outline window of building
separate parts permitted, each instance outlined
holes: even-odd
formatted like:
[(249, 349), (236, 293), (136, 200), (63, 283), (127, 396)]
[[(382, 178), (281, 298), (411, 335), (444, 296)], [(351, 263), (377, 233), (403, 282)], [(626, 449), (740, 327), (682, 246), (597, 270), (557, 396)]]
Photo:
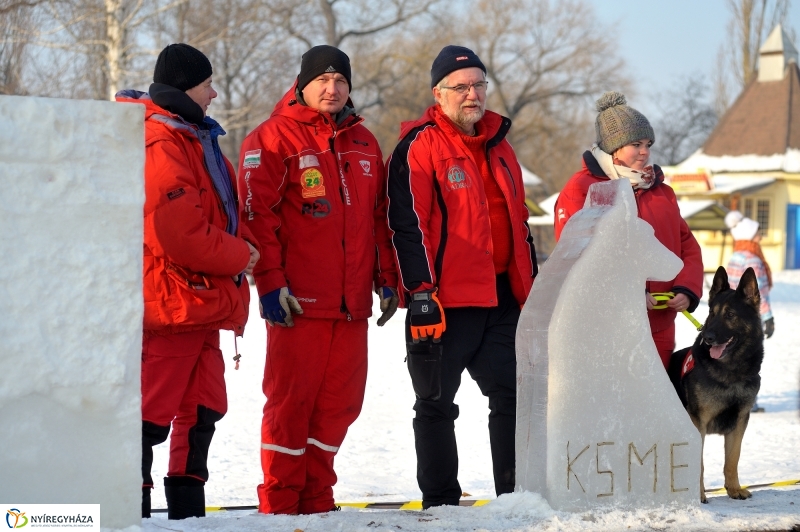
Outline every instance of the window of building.
[(769, 226), (770, 203), (769, 199), (758, 199), (757, 202), (756, 220), (759, 224), (759, 231), (762, 238), (766, 237), (768, 232)]
[(744, 216), (752, 219), (756, 219), (753, 215), (753, 199), (749, 198), (743, 200), (743, 207), (741, 211)]

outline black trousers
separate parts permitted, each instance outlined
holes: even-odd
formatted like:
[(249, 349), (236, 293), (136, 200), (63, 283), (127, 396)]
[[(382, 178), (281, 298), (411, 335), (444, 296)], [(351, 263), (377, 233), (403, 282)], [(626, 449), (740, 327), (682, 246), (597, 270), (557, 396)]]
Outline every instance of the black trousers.
[[(457, 505), (462, 493), (458, 480), (458, 459), (454, 423), (460, 412), (454, 401), (465, 367), (489, 401), (489, 429), (495, 487), (497, 495), (513, 492), (515, 483), (516, 364), (515, 349), (515, 337), (520, 308), (513, 295), (506, 275), (497, 276), (498, 306), (490, 308), (472, 307), (445, 309), (446, 329), (442, 336), (441, 395), (436, 401), (417, 399), (414, 406), (416, 414), (413, 423), (417, 461), (417, 479), (422, 494), (423, 508), (440, 505)], [(406, 316), (406, 342), (410, 346), (410, 316)]]

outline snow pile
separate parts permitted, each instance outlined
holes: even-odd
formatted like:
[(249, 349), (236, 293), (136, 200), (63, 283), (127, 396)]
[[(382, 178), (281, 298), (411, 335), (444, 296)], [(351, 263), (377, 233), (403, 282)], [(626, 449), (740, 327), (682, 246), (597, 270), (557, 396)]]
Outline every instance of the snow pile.
[(705, 154), (701, 148), (676, 167), (679, 171), (689, 171), (693, 172), (701, 169), (716, 173), (721, 172), (752, 172), (781, 171), (789, 173), (800, 173), (800, 149), (788, 148), (786, 152), (766, 156), (762, 155), (712, 156)]
[(0, 100), (0, 226), (3, 230), (0, 239), (0, 405), (0, 501), (7, 503), (100, 503), (102, 525), (119, 527), (138, 523), (141, 476), (140, 354), (143, 304), (141, 294), (143, 175), (144, 159), (143, 107), (102, 102), (3, 96)]

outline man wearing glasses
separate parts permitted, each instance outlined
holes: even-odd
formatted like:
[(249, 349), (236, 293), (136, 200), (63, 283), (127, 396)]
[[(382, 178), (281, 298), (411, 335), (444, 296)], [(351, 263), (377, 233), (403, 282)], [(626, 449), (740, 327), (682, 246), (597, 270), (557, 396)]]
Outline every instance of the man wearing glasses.
[(444, 47), (431, 66), (431, 86), (435, 102), (418, 121), (401, 124), (401, 139), (388, 162), (388, 218), (399, 268), (401, 300), (407, 309), (406, 334), (409, 371), (416, 396), (414, 426), (417, 460), (417, 478), (423, 497), (423, 508), (440, 505), (457, 505), (462, 493), (457, 477), (458, 463), (454, 424), (460, 409), (453, 403), (465, 367), (489, 401), (489, 428), (496, 494), (513, 492), (515, 481), (515, 455), (516, 385), (515, 334), (519, 315), (537, 272), (534, 244), (527, 225), (528, 214), (520, 167), (513, 150), (505, 137), (512, 123), (508, 119), (485, 109), (487, 88), (486, 69), (474, 51), (453, 45)]

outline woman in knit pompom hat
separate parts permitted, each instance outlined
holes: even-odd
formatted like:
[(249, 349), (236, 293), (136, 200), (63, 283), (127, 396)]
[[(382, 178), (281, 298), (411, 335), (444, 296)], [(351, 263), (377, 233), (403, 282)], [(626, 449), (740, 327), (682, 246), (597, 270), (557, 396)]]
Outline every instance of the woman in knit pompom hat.
[[(570, 217), (583, 207), (590, 184), (611, 179), (626, 179), (630, 181), (635, 194), (640, 217), (654, 227), (656, 239), (683, 260), (684, 266), (675, 279), (667, 282), (650, 281), (644, 287), (651, 331), (655, 344), (665, 368), (675, 347), (675, 316), (684, 309), (693, 312), (699, 303), (703, 285), (703, 267), (700, 247), (680, 214), (676, 197), (672, 189), (665, 184), (662, 169), (649, 163), (650, 149), (655, 141), (655, 133), (647, 118), (640, 112), (628, 105), (625, 96), (618, 92), (606, 92), (596, 103), (597, 116), (595, 124), (596, 143), (583, 154), (582, 168), (571, 177), (559, 195), (555, 208), (554, 230), (557, 240)], [(652, 309), (656, 302), (650, 293), (671, 292), (676, 296), (667, 302), (667, 308), (659, 310)]]

